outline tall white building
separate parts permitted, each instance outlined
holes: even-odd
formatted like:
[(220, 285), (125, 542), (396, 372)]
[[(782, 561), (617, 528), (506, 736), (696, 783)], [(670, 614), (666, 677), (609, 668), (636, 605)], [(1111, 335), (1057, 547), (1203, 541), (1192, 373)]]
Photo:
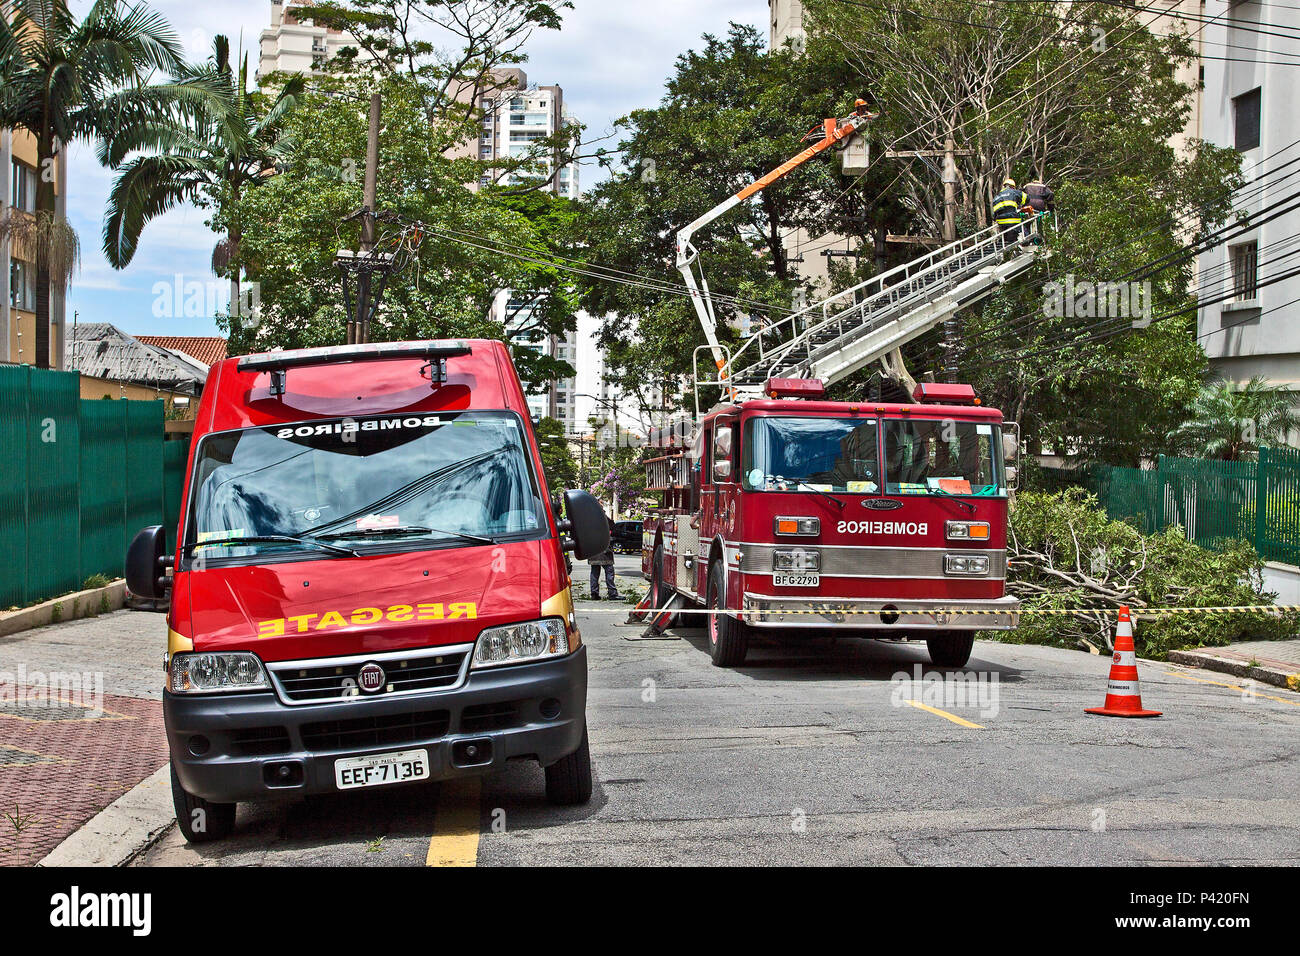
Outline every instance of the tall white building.
[[(496, 76), (502, 87), (480, 98), (479, 105), (484, 114), (478, 142), (468, 154), (486, 161), (523, 158), (528, 155), (538, 141), (553, 135), (575, 121), (565, 108), (562, 89), (559, 85), (531, 86), (523, 69), (509, 68), (496, 71)], [(558, 166), (551, 164), (547, 171), (550, 181), (549, 190), (560, 196), (575, 199), (580, 195), (578, 167), (576, 162)], [(486, 185), (495, 179), (499, 184), (510, 185), (527, 177), (502, 171), (485, 173), (479, 185)]]
[(310, 74), (320, 71), (345, 46), (356, 46), (356, 40), (348, 33), (315, 24), (311, 17), (312, 0), (271, 0), (271, 26), (261, 32), (258, 77), (275, 72)]
[[(1201, 135), (1210, 142), (1240, 150), (1245, 181), (1264, 176), (1256, 191), (1248, 187), (1238, 207), (1254, 213), (1295, 193), (1295, 183), (1275, 171), (1300, 157), (1300, 116), (1296, 109), (1296, 67), (1280, 62), (1297, 52), (1294, 35), (1300, 28), (1300, 10), (1296, 6), (1240, 0), (1229, 4), (1221, 0), (1207, 0), (1203, 8), (1206, 19), (1219, 18), (1204, 30), (1204, 87), (1200, 111)], [(1239, 383), (1259, 374), (1274, 384), (1300, 389), (1300, 301), (1300, 277), (1264, 285), (1272, 278), (1294, 270), (1300, 245), (1300, 212), (1293, 211), (1258, 226), (1201, 255), (1198, 261), (1198, 294), (1203, 304), (1198, 313), (1198, 338), (1219, 375)]]

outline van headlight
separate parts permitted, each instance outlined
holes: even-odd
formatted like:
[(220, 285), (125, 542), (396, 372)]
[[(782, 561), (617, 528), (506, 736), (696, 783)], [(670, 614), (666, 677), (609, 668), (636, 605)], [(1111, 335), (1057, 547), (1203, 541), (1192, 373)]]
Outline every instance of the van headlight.
[(194, 694), (232, 692), (270, 689), (269, 679), (261, 660), (251, 652), (211, 652), (207, 653), (179, 653), (172, 655), (169, 672), (169, 690), (175, 694)]
[(569, 652), (569, 641), (564, 622), (559, 618), (546, 618), (539, 620), (491, 628), (482, 631), (477, 640), (471, 665), (472, 668), (483, 668), (532, 661), (565, 655)]

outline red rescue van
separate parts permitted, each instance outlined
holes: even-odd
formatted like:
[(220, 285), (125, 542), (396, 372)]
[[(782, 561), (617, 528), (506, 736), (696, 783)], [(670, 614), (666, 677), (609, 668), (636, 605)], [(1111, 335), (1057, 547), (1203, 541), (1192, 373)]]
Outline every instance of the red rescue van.
[(478, 340), (389, 343), (284, 351), (228, 359), (212, 367), (200, 404), (173, 554), (168, 554), (161, 526), (138, 533), (127, 556), (128, 587), (144, 597), (170, 596), (164, 711), (178, 824), (191, 842), (221, 838), (233, 828), (236, 803), (486, 773), (520, 758), (545, 766), (547, 796), (555, 803), (583, 803), (591, 796), (591, 774), (585, 718), (586, 658), (572, 602), (566, 550), (583, 559), (608, 547), (608, 523), (598, 502), (583, 491), (566, 492), (564, 520), (549, 497), (524, 394), (504, 343)]

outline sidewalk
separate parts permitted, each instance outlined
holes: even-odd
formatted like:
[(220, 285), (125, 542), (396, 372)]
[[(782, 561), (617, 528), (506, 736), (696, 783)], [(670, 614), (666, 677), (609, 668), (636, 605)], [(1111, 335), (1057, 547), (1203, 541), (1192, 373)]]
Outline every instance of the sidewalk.
[(96, 617), (43, 627), (0, 639), (0, 866), (32, 865), (99, 812), (167, 763), (167, 751), (161, 711), (162, 654), (165, 643), (165, 622), (162, 614), (124, 610)]
[(1171, 651), (1168, 656), (1170, 662), (1232, 674), (1300, 692), (1300, 639), (1276, 641), (1253, 641), (1236, 643), (1222, 647), (1203, 648), (1185, 651)]

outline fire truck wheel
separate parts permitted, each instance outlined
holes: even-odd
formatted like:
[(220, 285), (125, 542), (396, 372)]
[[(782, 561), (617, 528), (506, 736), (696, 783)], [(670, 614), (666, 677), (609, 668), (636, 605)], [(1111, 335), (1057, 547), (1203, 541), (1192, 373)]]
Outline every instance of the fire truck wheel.
[(650, 584), (652, 605), (656, 610), (662, 608), (668, 597), (663, 581), (664, 550), (662, 541), (656, 544), (652, 557), (651, 566), (651, 580)]
[(179, 780), (173, 764), (170, 771), (172, 795), (178, 826), (187, 843), (198, 843), (224, 839), (233, 831), (236, 813), (236, 804), (210, 802), (185, 790)]
[(975, 632), (948, 632), (928, 637), (926, 641), (931, 660), (936, 666), (947, 667), (960, 667), (966, 664), (972, 652)]
[(547, 799), (551, 804), (560, 805), (586, 804), (589, 800), (592, 792), (591, 763), (587, 731), (584, 725), (581, 743), (576, 751), (545, 768), (546, 790)]
[[(723, 614), (709, 613), (706, 626), (709, 637), (712, 662), (718, 667), (732, 667), (742, 665), (748, 650), (749, 628), (743, 623)], [(716, 562), (710, 567), (705, 607), (711, 612), (725, 607), (723, 570), (721, 563)]]

